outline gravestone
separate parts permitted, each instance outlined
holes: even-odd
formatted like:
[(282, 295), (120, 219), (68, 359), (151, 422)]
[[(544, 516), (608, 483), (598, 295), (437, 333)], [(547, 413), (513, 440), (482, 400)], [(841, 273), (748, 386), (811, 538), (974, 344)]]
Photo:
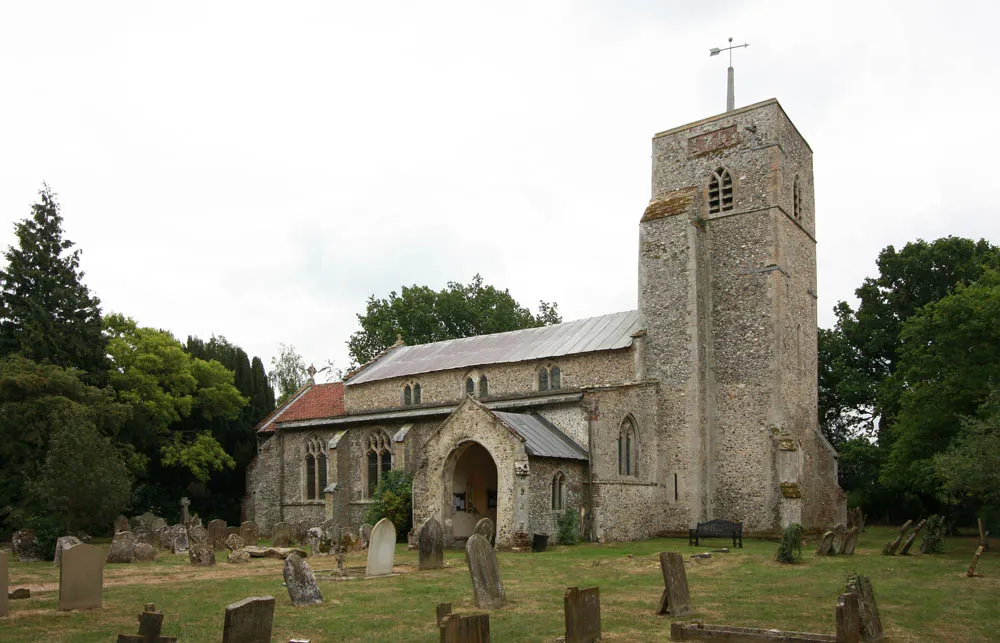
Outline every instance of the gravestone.
[(106, 561), (108, 563), (133, 563), (135, 556), (135, 548), (136, 544), (134, 534), (129, 531), (123, 531), (115, 534), (108, 550)]
[(58, 609), (62, 610), (102, 608), (101, 595), (103, 584), (104, 554), (100, 547), (86, 544), (80, 544), (63, 551), (60, 566)]
[(186, 497), (182, 497), (179, 502), (181, 508), (180, 511), (180, 523), (186, 525), (190, 520), (189, 508), (190, 504), (190, 500)]
[(435, 518), (431, 517), (424, 521), (418, 532), (418, 570), (438, 569), (443, 567), (443, 531), (440, 524)]
[(137, 545), (141, 543), (149, 544), (151, 547), (155, 542), (155, 538), (153, 533), (148, 529), (144, 523), (138, 524), (133, 532), (134, 538)]
[(488, 517), (484, 517), (477, 522), (472, 533), (482, 536), (489, 542), (491, 546), (495, 546), (495, 526), (492, 520)]
[(309, 527), (307, 522), (301, 520), (290, 523), (292, 527), (292, 533), (293, 543), (296, 544), (301, 545), (305, 543), (308, 535), (308, 531)]
[(859, 575), (848, 578), (847, 591), (856, 594), (858, 598), (862, 639), (866, 641), (879, 641), (884, 639), (884, 634), (879, 612), (869, 577)]
[(292, 537), (292, 527), (287, 523), (282, 522), (274, 525), (272, 535), (272, 547), (288, 547), (291, 545)]
[(369, 545), (372, 530), (372, 526), (366, 523), (363, 523), (360, 530), (361, 549), (367, 549)]
[(197, 566), (211, 566), (216, 564), (215, 552), (213, 547), (208, 542), (190, 542), (188, 554), (190, 563)]
[(226, 521), (220, 519), (216, 519), (209, 522), (207, 526), (208, 535), (214, 550), (221, 550), (225, 549), (225, 543), (227, 535), (226, 531), (227, 527)]
[(825, 531), (816, 550), (816, 556), (821, 556), (830, 555), (833, 546), (834, 536), (834, 532), (830, 531)]
[(260, 597), (250, 597), (229, 605), (225, 608), (225, 616), (223, 636), (223, 643), (271, 643), (271, 635), (275, 602), (274, 597), (268, 595)]
[(230, 551), (227, 555), (227, 563), (240, 564), (249, 563), (251, 558), (249, 552), (245, 549), (238, 549)]
[(62, 551), (78, 544), (82, 544), (81, 540), (73, 536), (62, 536), (57, 539), (54, 554), (54, 559), (53, 567), (59, 567), (61, 559), (61, 555)]
[(907, 555), (916, 537), (925, 525), (927, 521), (926, 519), (922, 519), (906, 539), (899, 551), (899, 555)]
[(294, 606), (298, 606), (323, 603), (323, 599), (310, 566), (305, 560), (296, 554), (291, 554), (285, 559), (283, 574), (289, 595)]
[(860, 606), (858, 596), (852, 592), (839, 595), (836, 610), (836, 643), (861, 643), (861, 625)]
[(136, 543), (134, 550), (134, 560), (137, 562), (151, 562), (155, 560), (155, 549), (151, 544), (145, 543)]
[(250, 521), (242, 522), (240, 529), (240, 534), (246, 545), (257, 546), (259, 543), (259, 529), (257, 523)]
[(172, 526), (170, 540), (172, 553), (177, 554), (187, 553), (189, 548), (189, 542), (187, 530), (182, 524)]
[(895, 555), (906, 533), (910, 528), (912, 524), (913, 520), (907, 520), (900, 529), (898, 534), (894, 540), (886, 544), (882, 553), (884, 555)]
[(656, 612), (657, 616), (668, 613), (673, 617), (681, 616), (691, 611), (689, 590), (684, 565), (683, 557), (677, 552), (660, 552), (659, 557), (664, 586)]
[(848, 533), (845, 539), (843, 554), (846, 555), (853, 555), (859, 535), (859, 531), (857, 527), (851, 527), (848, 531)]
[(843, 554), (844, 547), (847, 535), (847, 528), (842, 524), (837, 524), (832, 531), (833, 531), (834, 536), (830, 552), (831, 555), (839, 555)]
[(169, 526), (165, 525), (158, 528), (154, 533), (156, 545), (158, 547), (165, 550), (172, 550), (173, 529)]
[(979, 559), (985, 549), (985, 545), (979, 545), (976, 550), (973, 558), (969, 568), (967, 571), (967, 577), (973, 577), (976, 575), (975, 572)]
[(503, 606), (505, 602), (505, 596), (495, 551), (488, 540), (477, 534), (473, 534), (466, 542), (466, 560), (472, 581), (474, 600), (476, 606), (482, 609), (495, 609)]
[(308, 529), (305, 543), (311, 554), (316, 555), (320, 550), (320, 544), (323, 538), (323, 533), (322, 529), (318, 527)]
[(230, 534), (226, 539), (225, 546), (228, 550), (232, 551), (239, 550), (244, 548), (246, 544), (240, 535), (236, 534)]
[(163, 620), (164, 616), (162, 612), (156, 611), (154, 603), (147, 603), (144, 607), (144, 611), (138, 615), (139, 631), (138, 635), (118, 635), (117, 643), (176, 643), (176, 637), (171, 637), (161, 636)]
[(189, 546), (196, 544), (206, 545), (210, 547), (212, 546), (211, 540), (208, 532), (204, 527), (197, 525), (188, 529)]
[(381, 518), (372, 530), (367, 559), (366, 576), (370, 577), (377, 576), (392, 575), (396, 538), (395, 526), (388, 518)]
[(114, 532), (117, 533), (128, 531), (132, 530), (131, 529), (128, 518), (122, 515), (120, 515), (115, 518), (114, 523)]
[(168, 525), (167, 521), (163, 518), (158, 516), (153, 516), (153, 518), (148, 526), (154, 534), (160, 530)]
[(8, 597), (8, 585), (9, 581), (8, 568), (8, 553), (4, 551), (0, 551), (0, 619), (9, 616)]
[(437, 605), (437, 622), (439, 629), (441, 643), (490, 643), (490, 619), (488, 613), (467, 615), (458, 615), (451, 612), (452, 607), (450, 603)]
[(595, 643), (601, 639), (601, 623), (599, 587), (592, 587), (581, 590), (577, 587), (566, 588), (564, 595), (565, 632), (564, 643)]
[(11, 540), (12, 544), (12, 548), (16, 558), (20, 562), (38, 562), (40, 559), (37, 549), (37, 542), (34, 530), (30, 529), (21, 529), (13, 534)]

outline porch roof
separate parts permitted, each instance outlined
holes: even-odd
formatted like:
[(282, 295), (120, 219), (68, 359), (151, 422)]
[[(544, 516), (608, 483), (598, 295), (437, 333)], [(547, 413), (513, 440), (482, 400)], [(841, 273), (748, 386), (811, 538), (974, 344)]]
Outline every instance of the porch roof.
[(545, 418), (538, 415), (491, 411), (495, 416), (524, 439), (526, 452), (531, 456), (579, 460), (588, 460), (588, 455), (587, 451)]

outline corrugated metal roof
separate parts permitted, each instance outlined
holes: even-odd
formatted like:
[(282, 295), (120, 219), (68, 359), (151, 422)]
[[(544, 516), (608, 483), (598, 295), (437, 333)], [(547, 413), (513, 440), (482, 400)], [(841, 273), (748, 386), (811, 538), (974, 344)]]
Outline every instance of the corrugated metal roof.
[(494, 411), (493, 414), (509, 427), (525, 439), (525, 447), (528, 454), (533, 456), (581, 460), (587, 460), (587, 452), (579, 445), (555, 426), (541, 416)]
[(346, 385), (350, 385), (444, 370), (556, 357), (573, 354), (626, 348), (632, 344), (632, 335), (639, 330), (638, 311), (627, 311), (542, 327), (411, 346), (403, 346), (393, 350), (348, 379)]

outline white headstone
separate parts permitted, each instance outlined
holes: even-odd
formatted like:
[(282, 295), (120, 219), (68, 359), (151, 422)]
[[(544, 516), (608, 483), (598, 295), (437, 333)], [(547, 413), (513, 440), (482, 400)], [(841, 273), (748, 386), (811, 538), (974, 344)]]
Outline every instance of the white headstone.
[(394, 524), (386, 518), (382, 518), (372, 529), (368, 552), (366, 576), (379, 576), (390, 575), (392, 572), (396, 540), (396, 534)]

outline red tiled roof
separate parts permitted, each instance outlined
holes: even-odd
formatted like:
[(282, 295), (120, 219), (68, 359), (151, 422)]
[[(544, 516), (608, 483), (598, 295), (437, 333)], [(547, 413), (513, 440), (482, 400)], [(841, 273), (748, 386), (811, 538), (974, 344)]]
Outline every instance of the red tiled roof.
[(338, 416), (344, 414), (344, 391), (342, 382), (334, 382), (325, 384), (307, 385), (292, 395), (288, 402), (274, 411), (257, 425), (257, 431), (261, 433), (269, 433), (275, 431), (275, 424), (287, 422)]

